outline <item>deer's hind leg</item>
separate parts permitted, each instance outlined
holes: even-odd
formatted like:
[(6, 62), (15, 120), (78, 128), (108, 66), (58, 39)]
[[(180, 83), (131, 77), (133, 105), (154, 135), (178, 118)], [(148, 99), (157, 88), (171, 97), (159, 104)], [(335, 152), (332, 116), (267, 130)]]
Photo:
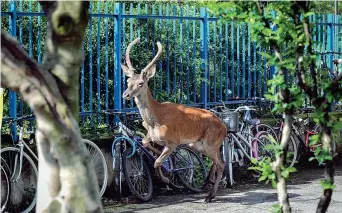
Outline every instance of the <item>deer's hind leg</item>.
[(224, 163), (222, 159), (221, 158), (219, 150), (222, 143), (222, 141), (221, 136), (220, 138), (213, 143), (212, 143), (210, 149), (209, 147), (205, 148), (206, 154), (212, 161), (213, 164), (212, 165), (209, 175), (208, 174), (209, 181), (212, 179), (215, 173), (215, 169), (217, 173), (214, 185), (212, 189), (209, 193), (205, 200), (205, 202), (211, 202), (211, 201), (216, 195), (219, 184), (221, 180), (224, 169)]

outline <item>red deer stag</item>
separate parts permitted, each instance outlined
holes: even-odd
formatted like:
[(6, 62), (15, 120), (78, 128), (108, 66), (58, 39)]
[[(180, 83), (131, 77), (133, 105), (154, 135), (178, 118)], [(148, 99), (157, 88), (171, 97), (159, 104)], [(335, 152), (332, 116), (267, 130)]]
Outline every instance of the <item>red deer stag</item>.
[(213, 162), (208, 176), (205, 181), (204, 186), (206, 186), (213, 178), (216, 170), (217, 174), (214, 186), (204, 201), (209, 202), (215, 197), (219, 183), (221, 179), (224, 168), (224, 164), (221, 158), (219, 149), (226, 135), (227, 129), (223, 122), (215, 115), (207, 110), (189, 107), (182, 105), (168, 102), (160, 103), (155, 100), (151, 94), (148, 85), (148, 80), (155, 75), (156, 67), (156, 63), (162, 52), (162, 46), (160, 42), (157, 42), (158, 52), (151, 62), (142, 70), (140, 74), (135, 74), (129, 56), (131, 47), (140, 41), (139, 37), (128, 45), (126, 52), (126, 60), (127, 66), (121, 64), (121, 68), (127, 77), (127, 88), (123, 95), (123, 99), (129, 99), (133, 97), (143, 119), (144, 125), (148, 131), (146, 136), (143, 140), (144, 145), (148, 146), (151, 141), (155, 142), (165, 147), (158, 159), (155, 161), (154, 168), (158, 169), (160, 175), (167, 184), (169, 180), (162, 174), (160, 166), (175, 149), (179, 144), (190, 144), (198, 151), (209, 157)]

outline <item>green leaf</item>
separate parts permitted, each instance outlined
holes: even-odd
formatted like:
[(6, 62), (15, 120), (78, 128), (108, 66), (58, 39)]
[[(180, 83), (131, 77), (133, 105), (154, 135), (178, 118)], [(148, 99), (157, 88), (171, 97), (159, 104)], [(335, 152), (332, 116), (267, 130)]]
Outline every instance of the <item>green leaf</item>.
[(257, 159), (253, 158), (251, 158), (251, 160), (252, 164), (256, 165), (257, 163)]
[(262, 176), (257, 180), (260, 182), (266, 180), (267, 176)]
[(277, 182), (274, 180), (272, 180), (272, 187), (275, 188), (277, 187)]
[(290, 167), (286, 170), (288, 170), (288, 172), (292, 173), (297, 171), (295, 167)]
[(289, 176), (289, 171), (287, 170), (285, 170), (281, 172), (281, 174), (286, 180)]

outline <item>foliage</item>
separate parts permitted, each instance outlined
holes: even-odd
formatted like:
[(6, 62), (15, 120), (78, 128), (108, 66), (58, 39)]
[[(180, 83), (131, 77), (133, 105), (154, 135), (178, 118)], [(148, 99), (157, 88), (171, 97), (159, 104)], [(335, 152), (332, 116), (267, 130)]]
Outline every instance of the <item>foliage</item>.
[[(255, 91), (254, 96), (261, 96), (265, 90), (267, 77), (270, 68), (265, 63), (266, 58), (261, 55), (257, 57), (257, 52), (266, 50), (263, 46), (254, 48), (253, 44), (247, 40), (248, 24), (236, 24), (230, 21), (219, 20), (215, 21), (208, 21), (208, 59), (206, 63), (208, 71), (208, 79), (204, 78), (201, 66), (203, 62), (201, 58), (200, 21), (157, 19), (122, 19), (122, 32), (121, 55), (122, 59), (126, 47), (131, 40), (140, 35), (142, 41), (131, 53), (132, 64), (136, 67), (138, 72), (152, 59), (156, 41), (162, 41), (164, 49), (163, 54), (159, 62), (158, 70), (155, 77), (150, 81), (150, 88), (158, 101), (169, 101), (189, 104), (201, 102), (201, 85), (208, 83), (208, 100), (218, 102), (221, 98), (225, 100), (237, 96), (237, 90), (240, 90), (240, 97), (244, 87), (247, 97), (247, 87), (250, 87), (250, 91)], [(83, 91), (83, 97), (80, 101), (80, 111), (91, 112), (107, 109), (114, 109), (114, 83), (116, 65), (115, 64), (115, 31), (116, 23), (114, 17), (92, 17), (85, 34), (84, 45), (84, 56), (85, 60), (81, 70), (80, 81), (80, 91)], [(40, 62), (44, 53), (46, 30), (46, 16), (17, 16), (16, 24), (17, 32), (17, 38), (30, 56)], [(204, 5), (190, 2), (159, 2), (155, 4), (140, 2), (126, 2), (122, 7), (122, 14), (157, 14), (183, 16), (200, 16), (199, 8)], [(115, 6), (112, 1), (101, 2), (93, 0), (91, 10), (95, 14), (114, 14)], [(42, 11), (37, 1), (19, 1), (15, 3), (17, 12)], [(104, 116), (93, 115), (81, 116), (80, 123), (87, 129), (98, 125), (96, 121), (104, 122)], [(18, 98), (17, 105), (18, 114), (30, 114), (31, 110), (25, 103)], [(1, 16), (2, 30), (10, 31), (9, 16)], [(136, 107), (132, 101), (123, 101), (123, 108)], [(6, 100), (4, 113), (5, 117), (9, 117), (9, 104)], [(10, 2), (2, 2), (2, 11), (8, 11)], [(9, 93), (6, 89), (4, 99), (9, 101)], [(126, 89), (124, 75), (122, 81), (122, 90)], [(248, 81), (254, 81), (255, 77), (255, 83), (248, 85)], [(240, 88), (237, 87), (237, 80), (240, 80)], [(247, 47), (250, 43), (250, 51), (248, 54)], [(250, 78), (246, 73), (249, 68)], [(240, 63), (236, 63), (239, 57)], [(232, 85), (232, 79), (236, 81)], [(232, 77), (234, 69), (234, 79)]]
[[(275, 68), (277, 75), (268, 81), (269, 89), (266, 97), (274, 103), (274, 112), (283, 113), (288, 117), (289, 124), (291, 129), (291, 117), (297, 108), (303, 105), (304, 95), (308, 96), (311, 102), (316, 108), (315, 122), (321, 126), (324, 133), (330, 137), (336, 133), (336, 129), (331, 135), (331, 130), (335, 125), (340, 126), (340, 122), (336, 119), (330, 119), (329, 113), (333, 102), (337, 102), (342, 100), (342, 92), (341, 83), (336, 80), (332, 80), (328, 77), (326, 68), (318, 64), (318, 55), (313, 52), (313, 38), (317, 36), (317, 28), (309, 21), (309, 17), (313, 15), (313, 11), (317, 11), (317, 2), (301, 2), (291, 1), (275, 2), (271, 1), (265, 2), (259, 1), (247, 2), (240, 1), (236, 2), (216, 2), (209, 4), (212, 12), (224, 19), (238, 21), (247, 23), (251, 23), (251, 38), (256, 42), (258, 46), (262, 45), (271, 47), (271, 51), (268, 52), (258, 53), (267, 59), (267, 64)], [(254, 166), (250, 168), (262, 172), (259, 181), (267, 180), (272, 181), (272, 185), (275, 186), (277, 179), (289, 177), (290, 172), (294, 172), (295, 168), (285, 168), (282, 164), (283, 155), (287, 148), (282, 144), (286, 141), (282, 139), (281, 145), (275, 144), (267, 148), (272, 148), (278, 159), (273, 162), (268, 156), (257, 163), (255, 159), (253, 162)], [(315, 157), (320, 164), (333, 161), (330, 141), (326, 140), (328, 144), (321, 142), (324, 146), (316, 146)], [(326, 189), (332, 190), (330, 179), (333, 172), (330, 172), (323, 187)], [(288, 211), (289, 207), (288, 199), (280, 200), (280, 206)], [(311, 144), (320, 142), (317, 142), (323, 138), (319, 135), (313, 137)], [(289, 83), (289, 78), (296, 78), (296, 84)], [(281, 175), (278, 171), (276, 166), (279, 166), (280, 161)], [(332, 163), (330, 163), (326, 168), (331, 170)], [(319, 47), (324, 44), (314, 43)]]

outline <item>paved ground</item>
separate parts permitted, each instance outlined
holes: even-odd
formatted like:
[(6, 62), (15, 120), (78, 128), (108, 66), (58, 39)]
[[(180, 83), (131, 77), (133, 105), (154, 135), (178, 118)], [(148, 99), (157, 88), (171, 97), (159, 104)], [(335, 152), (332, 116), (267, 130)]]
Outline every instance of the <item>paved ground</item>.
[[(208, 204), (203, 203), (206, 194), (176, 194), (171, 195), (166, 194), (158, 195), (149, 203), (119, 203), (105, 204), (105, 212), (118, 212), (161, 213), (180, 213), (187, 212), (191, 213), (204, 212), (208, 213), (227, 212), (237, 212), (256, 213), (269, 212), (273, 205), (277, 203), (277, 198), (276, 191), (267, 185), (261, 184), (238, 185), (233, 189), (221, 189), (213, 202)], [(294, 175), (293, 180), (288, 185), (288, 190), (291, 204), (294, 212), (315, 212), (319, 197), (322, 193), (322, 189), (320, 184), (320, 180), (323, 176), (323, 169), (318, 168), (303, 170)], [(336, 179), (335, 177), (336, 188), (333, 195), (333, 199), (327, 212), (334, 213), (342, 212), (342, 164), (336, 170)]]

